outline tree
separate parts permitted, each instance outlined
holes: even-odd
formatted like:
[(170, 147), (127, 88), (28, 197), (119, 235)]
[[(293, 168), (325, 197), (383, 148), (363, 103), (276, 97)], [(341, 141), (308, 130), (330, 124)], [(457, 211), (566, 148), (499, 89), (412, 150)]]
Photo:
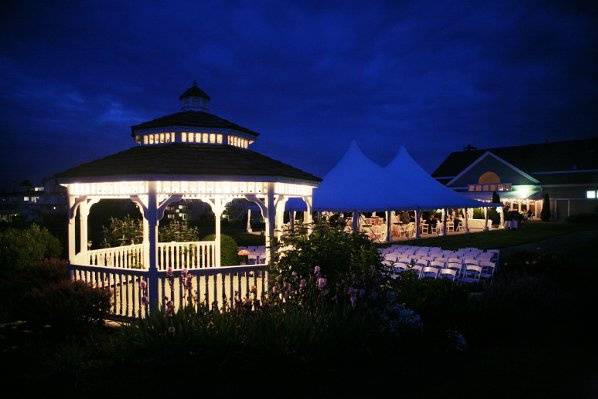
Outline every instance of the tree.
[(497, 192), (495, 190), (492, 195), (492, 203), (496, 203), (497, 204), (501, 202), (500, 199), (500, 198)]
[(111, 217), (108, 225), (102, 227), (102, 247), (116, 247), (126, 245), (142, 243), (143, 239), (143, 227), (141, 219), (137, 219), (127, 215), (123, 218), (117, 218)]
[(541, 214), (541, 220), (544, 221), (549, 221), (551, 217), (550, 207), (550, 203), (549, 194), (545, 193), (543, 198), (543, 202)]

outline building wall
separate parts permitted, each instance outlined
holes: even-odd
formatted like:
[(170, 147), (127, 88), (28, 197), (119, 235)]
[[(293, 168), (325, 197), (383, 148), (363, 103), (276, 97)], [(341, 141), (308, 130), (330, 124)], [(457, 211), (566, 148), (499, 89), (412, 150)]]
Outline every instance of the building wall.
[(502, 183), (510, 183), (514, 185), (529, 185), (536, 184), (506, 164), (491, 156), (487, 156), (455, 181), (448, 187), (467, 187), (468, 184), (477, 184), (481, 175), (489, 171), (496, 173), (499, 177)]

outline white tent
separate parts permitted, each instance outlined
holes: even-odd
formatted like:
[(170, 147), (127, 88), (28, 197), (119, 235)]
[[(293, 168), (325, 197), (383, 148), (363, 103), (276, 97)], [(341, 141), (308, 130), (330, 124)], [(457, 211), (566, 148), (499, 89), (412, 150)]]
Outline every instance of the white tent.
[(329, 211), (354, 211), (401, 210), (480, 207), (489, 205), (465, 197), (457, 193), (438, 182), (420, 167), (402, 146), (393, 161), (384, 168), (380, 166), (365, 156), (355, 141), (352, 141), (350, 147), (338, 163), (325, 175), (321, 184), (314, 192), (314, 209)]
[(410, 190), (417, 193), (417, 203), (415, 208), (423, 210), (446, 208), (462, 208), (485, 207), (489, 204), (470, 199), (463, 195), (456, 192), (440, 183), (428, 174), (410, 155), (405, 147), (401, 146), (395, 158), (386, 166), (385, 171), (392, 175), (391, 184), (396, 186), (400, 190)]
[(363, 154), (356, 142), (352, 141), (349, 148), (338, 163), (325, 175), (320, 185), (314, 192), (314, 210), (343, 212), (352, 211), (372, 211), (388, 209), (416, 209), (415, 197), (409, 189), (398, 190), (390, 173)]

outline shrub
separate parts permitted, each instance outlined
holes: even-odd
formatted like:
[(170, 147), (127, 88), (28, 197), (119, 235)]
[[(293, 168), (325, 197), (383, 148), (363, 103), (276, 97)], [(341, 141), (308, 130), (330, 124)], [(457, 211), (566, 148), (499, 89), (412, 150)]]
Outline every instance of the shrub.
[(34, 289), (40, 289), (48, 285), (64, 281), (68, 279), (68, 271), (66, 261), (58, 259), (47, 259), (19, 269), (0, 269), (0, 303), (4, 304), (0, 308), (0, 319), (5, 320), (11, 320), (27, 318), (23, 311), (22, 304), (25, 297)]
[(50, 325), (58, 331), (63, 332), (77, 331), (102, 322), (109, 310), (110, 304), (110, 293), (106, 290), (93, 288), (86, 283), (79, 281), (65, 280), (48, 284), (40, 288), (34, 288), (24, 299), (23, 305), (24, 313), (28, 320), (36, 325)]
[[(238, 254), (238, 248), (237, 244), (233, 238), (227, 235), (221, 234), (221, 265), (224, 266), (239, 265), (240, 261)], [(214, 233), (203, 238), (203, 241), (213, 241), (216, 239)]]
[(569, 216), (566, 220), (566, 222), (570, 223), (579, 224), (594, 224), (598, 223), (598, 212), (594, 213), (585, 213), (573, 215)]
[(295, 276), (306, 279), (312, 275), (314, 267), (318, 266), (321, 274), (326, 276), (328, 287), (344, 295), (344, 291), (350, 288), (364, 289), (380, 283), (382, 276), (382, 266), (380, 256), (377, 248), (368, 237), (362, 234), (353, 234), (345, 232), (340, 228), (321, 222), (315, 225), (312, 233), (308, 236), (304, 234), (291, 235), (283, 239), (282, 245), (285, 249), (282, 256), (275, 260), (272, 270), (273, 276), (281, 281), (288, 282), (296, 280)]
[(59, 240), (50, 234), (47, 229), (34, 225), (24, 229), (9, 228), (0, 232), (0, 267), (15, 269), (22, 268), (47, 258), (60, 256), (62, 250)]

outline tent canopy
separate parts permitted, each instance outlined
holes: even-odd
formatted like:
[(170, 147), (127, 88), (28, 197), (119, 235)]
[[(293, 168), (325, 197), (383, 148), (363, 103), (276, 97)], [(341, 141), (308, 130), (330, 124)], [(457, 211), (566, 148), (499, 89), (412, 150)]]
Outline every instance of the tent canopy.
[(392, 162), (384, 168), (374, 162), (363, 153), (355, 141), (352, 141), (349, 148), (338, 163), (326, 174), (321, 184), (314, 192), (314, 209), (318, 210), (342, 212), (351, 211), (400, 210), (428, 209), (489, 206), (487, 204), (466, 198), (439, 183), (424, 171), (402, 147)]

